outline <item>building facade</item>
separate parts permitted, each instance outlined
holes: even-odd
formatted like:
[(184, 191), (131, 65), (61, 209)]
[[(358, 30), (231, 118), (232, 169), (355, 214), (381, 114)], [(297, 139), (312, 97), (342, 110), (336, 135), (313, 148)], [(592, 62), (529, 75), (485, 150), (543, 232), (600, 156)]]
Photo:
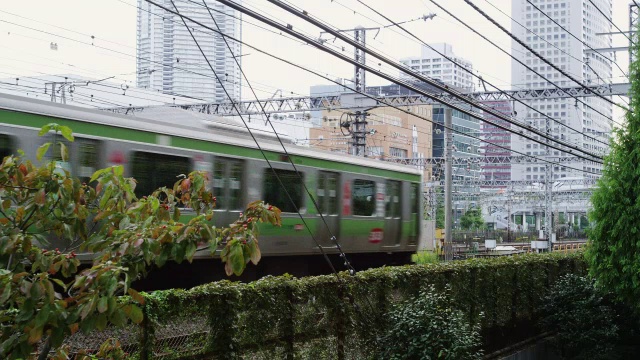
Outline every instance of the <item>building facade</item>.
[[(453, 165), (452, 179), (462, 185), (459, 190), (475, 188), (474, 181), (479, 180), (481, 176), (481, 166), (478, 160), (481, 156), (480, 151), (481, 143), (478, 139), (480, 136), (480, 121), (469, 116), (457, 110), (452, 110), (452, 126), (455, 131), (452, 135), (453, 139), (453, 147), (452, 156), (455, 158), (468, 160), (461, 163), (457, 163)], [(441, 106), (434, 106), (433, 111), (433, 118), (434, 122), (433, 127), (433, 158), (445, 158), (445, 136), (444, 119), (445, 107)], [(435, 167), (434, 172), (436, 179), (444, 179), (444, 167)]]
[[(179, 17), (156, 7), (142, 0), (138, 0), (137, 27), (137, 86), (158, 91), (166, 94), (192, 97), (195, 101), (224, 102), (229, 100), (223, 88), (216, 79), (205, 59)], [(222, 36), (200, 28), (191, 31), (231, 97), (238, 101), (241, 97), (241, 72), (235, 61), (234, 56), (241, 62), (242, 48), (239, 43), (229, 41), (232, 51), (227, 48)], [(204, 4), (182, 0), (174, 0), (176, 6), (181, 14), (214, 28), (218, 25), (222, 32), (238, 39), (241, 39), (241, 13), (211, 0), (206, 0), (206, 4), (211, 10), (212, 17)], [(170, 0), (159, 1), (168, 8), (174, 9)]]
[[(432, 125), (426, 122), (422, 117), (431, 119), (433, 114), (431, 105), (415, 105), (408, 108), (411, 114), (389, 107), (378, 107), (368, 110), (367, 123), (366, 151), (367, 157), (388, 160), (414, 158), (432, 158)], [(340, 125), (352, 120), (347, 111), (337, 110), (323, 110), (322, 126), (310, 129), (309, 147), (346, 154), (352, 153), (352, 139), (346, 128)], [(432, 174), (430, 167), (422, 167), (425, 179), (430, 179)]]
[[(585, 85), (601, 84), (611, 80), (613, 65), (599, 54), (587, 51), (588, 47), (565, 31), (561, 26), (593, 48), (611, 47), (611, 35), (596, 35), (611, 31), (611, 24), (598, 10), (611, 16), (612, 10), (612, 0), (593, 0), (597, 10), (589, 0), (531, 0), (532, 5), (525, 0), (512, 0), (513, 33), (534, 50)], [(550, 132), (556, 138), (573, 143), (595, 153), (605, 153), (606, 145), (583, 135), (587, 134), (607, 144), (611, 128), (608, 118), (612, 117), (612, 104), (596, 97), (585, 97), (580, 100), (589, 105), (591, 109), (572, 98), (527, 101), (533, 108), (579, 131), (578, 133), (551, 121)], [(561, 87), (579, 86), (514, 41), (512, 45), (514, 56), (537, 72)], [(517, 62), (512, 61), (512, 82), (526, 89), (555, 88), (552, 84)], [(553, 179), (564, 178), (598, 177), (584, 172), (571, 171), (570, 167), (598, 173), (603, 169), (601, 165), (575, 161), (553, 167), (552, 174)], [(512, 169), (512, 180), (544, 180), (546, 167), (529, 164), (513, 164)], [(512, 148), (529, 155), (544, 156), (547, 152), (544, 146), (526, 140), (516, 135), (512, 135)], [(528, 124), (542, 131), (546, 131), (546, 120), (544, 116), (517, 103), (515, 109), (520, 119), (524, 118)], [(559, 150), (551, 150), (551, 156), (569, 155)], [(550, 20), (545, 14), (557, 22)]]
[[(480, 153), (485, 157), (507, 157), (512, 155), (511, 150), (511, 133), (501, 128), (486, 122), (481, 122), (480, 125), (481, 138), (487, 142), (481, 142)], [(481, 167), (483, 180), (511, 180), (511, 176), (512, 166), (510, 162), (499, 162), (485, 161)], [(511, 116), (513, 112), (511, 102), (504, 100), (500, 101), (487, 101), (483, 104), (507, 116)], [(488, 113), (484, 113), (484, 118), (510, 130), (511, 124)]]
[[(420, 56), (404, 58), (400, 60), (402, 64), (423, 75), (460, 89), (466, 92), (472, 92), (474, 88), (473, 78), (470, 73), (463, 69), (474, 70), (471, 62), (455, 55), (450, 44), (444, 43), (438, 43), (436, 44), (430, 44), (437, 52), (424, 45), (422, 47)], [(400, 78), (404, 79), (412, 79), (412, 77), (401, 72)], [(438, 53), (438, 52), (453, 60), (453, 62)]]

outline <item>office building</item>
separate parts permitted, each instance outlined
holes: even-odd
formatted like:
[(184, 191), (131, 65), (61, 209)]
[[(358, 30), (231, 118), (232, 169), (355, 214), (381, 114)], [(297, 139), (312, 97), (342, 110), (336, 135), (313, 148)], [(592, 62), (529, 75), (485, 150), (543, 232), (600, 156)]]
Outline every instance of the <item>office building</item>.
[[(429, 44), (433, 49), (423, 45), (421, 49), (421, 56), (402, 58), (400, 62), (413, 70), (418, 72), (423, 75), (455, 87), (465, 92), (472, 92), (474, 89), (474, 83), (472, 75), (467, 70), (473, 70), (472, 63), (467, 60), (455, 55), (450, 44), (441, 43)], [(414, 78), (402, 72), (399, 76), (403, 79), (414, 79)]]
[[(513, 33), (535, 51), (583, 84), (592, 85), (609, 82), (612, 75), (612, 64), (598, 53), (590, 52), (588, 47), (565, 31), (563, 27), (592, 48), (605, 48), (611, 46), (611, 35), (598, 35), (611, 32), (611, 23), (600, 12), (612, 16), (612, 0), (593, 0), (594, 5), (589, 0), (559, 0), (555, 1), (541, 0), (512, 0)], [(557, 123), (551, 122), (550, 131), (555, 138), (570, 142), (594, 153), (605, 153), (606, 145), (583, 135), (587, 134), (607, 144), (611, 128), (608, 120), (612, 115), (612, 105), (604, 100), (594, 96), (581, 98), (590, 108), (571, 98), (527, 101), (535, 109), (580, 132), (573, 131)], [(512, 53), (533, 70), (512, 61), (512, 82), (525, 89), (536, 89), (555, 88), (548, 81), (537, 75), (535, 71), (562, 87), (580, 86), (514, 41), (512, 45)], [(594, 177), (598, 176), (578, 171), (572, 171), (569, 167), (600, 173), (603, 165), (575, 161), (553, 166), (552, 179)], [(537, 164), (513, 164), (512, 169), (512, 180), (545, 180), (545, 167)], [(545, 116), (516, 103), (517, 116), (539, 130), (546, 131), (546, 121)], [(546, 147), (512, 134), (512, 148), (530, 155), (545, 156)], [(561, 156), (570, 154), (557, 150), (551, 150), (551, 156)]]
[[(137, 87), (160, 91), (166, 94), (192, 97), (194, 101), (225, 102), (229, 100), (222, 87), (215, 77), (195, 42), (179, 17), (142, 0), (138, 0), (137, 29)], [(235, 61), (234, 56), (241, 62), (242, 46), (230, 40), (231, 50), (230, 52), (222, 37), (198, 26), (194, 26), (192, 32), (206, 56), (232, 98), (239, 101), (241, 94), (241, 73)], [(173, 0), (180, 13), (213, 28), (218, 25), (222, 32), (237, 39), (241, 39), (241, 13), (212, 0), (206, 0), (206, 4), (211, 10), (212, 17), (204, 4), (185, 0)], [(160, 0), (168, 8), (174, 8), (170, 0)]]

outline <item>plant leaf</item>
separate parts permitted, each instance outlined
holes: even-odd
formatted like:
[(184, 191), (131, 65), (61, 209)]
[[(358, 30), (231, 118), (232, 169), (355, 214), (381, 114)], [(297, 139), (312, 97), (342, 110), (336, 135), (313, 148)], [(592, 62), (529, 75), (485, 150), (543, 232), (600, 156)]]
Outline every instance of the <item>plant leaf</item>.
[(51, 123), (44, 125), (40, 130), (37, 136), (42, 136), (46, 134), (51, 130), (57, 126), (57, 124), (55, 123)]
[(62, 161), (66, 161), (65, 162), (69, 160), (69, 155), (67, 147), (64, 143), (61, 142), (60, 145), (60, 150)]
[(74, 137), (72, 134), (72, 129), (66, 126), (59, 126), (58, 128), (60, 131), (63, 137), (69, 141), (72, 142), (74, 141)]
[(36, 153), (36, 157), (38, 161), (41, 161), (43, 157), (46, 153), (51, 145), (51, 144), (52, 143), (49, 142), (45, 143), (38, 148)]

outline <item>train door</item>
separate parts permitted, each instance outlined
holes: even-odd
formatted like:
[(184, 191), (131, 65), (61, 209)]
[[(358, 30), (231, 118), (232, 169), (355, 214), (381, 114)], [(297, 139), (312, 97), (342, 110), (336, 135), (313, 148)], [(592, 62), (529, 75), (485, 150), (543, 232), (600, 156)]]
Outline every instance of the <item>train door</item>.
[(9, 156), (15, 154), (16, 146), (14, 139), (12, 136), (5, 134), (0, 134), (0, 161), (1, 161), (5, 158), (3, 157)]
[(383, 246), (396, 246), (400, 244), (401, 238), (402, 223), (401, 210), (401, 182), (397, 181), (387, 180), (386, 184), (385, 205), (385, 222)]
[(76, 138), (74, 145), (74, 150), (71, 161), (75, 164), (74, 175), (76, 176), (83, 182), (88, 183), (94, 172), (102, 166), (100, 162), (101, 157), (101, 141), (83, 138)]
[(243, 201), (243, 173), (244, 165), (242, 160), (217, 157), (214, 162), (213, 177), (213, 193), (216, 198), (216, 224), (223, 224), (227, 225), (237, 220), (245, 205)]
[[(339, 233), (339, 199), (338, 195), (339, 183), (339, 174), (330, 172), (320, 172), (318, 182), (316, 194), (317, 202), (319, 208), (317, 212), (323, 216), (318, 215), (318, 219), (317, 232), (318, 240), (322, 246), (333, 246), (335, 245), (331, 238), (332, 235), (337, 237)], [(324, 223), (322, 219), (324, 217)]]

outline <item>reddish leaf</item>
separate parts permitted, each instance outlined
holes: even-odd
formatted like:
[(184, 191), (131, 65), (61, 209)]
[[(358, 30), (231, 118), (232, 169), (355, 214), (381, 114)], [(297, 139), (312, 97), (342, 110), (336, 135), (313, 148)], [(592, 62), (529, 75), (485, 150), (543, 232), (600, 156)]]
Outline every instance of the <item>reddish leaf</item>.
[(129, 295), (138, 303), (142, 305), (144, 305), (145, 301), (144, 297), (138, 292), (135, 290), (131, 288), (129, 288), (128, 291)]

